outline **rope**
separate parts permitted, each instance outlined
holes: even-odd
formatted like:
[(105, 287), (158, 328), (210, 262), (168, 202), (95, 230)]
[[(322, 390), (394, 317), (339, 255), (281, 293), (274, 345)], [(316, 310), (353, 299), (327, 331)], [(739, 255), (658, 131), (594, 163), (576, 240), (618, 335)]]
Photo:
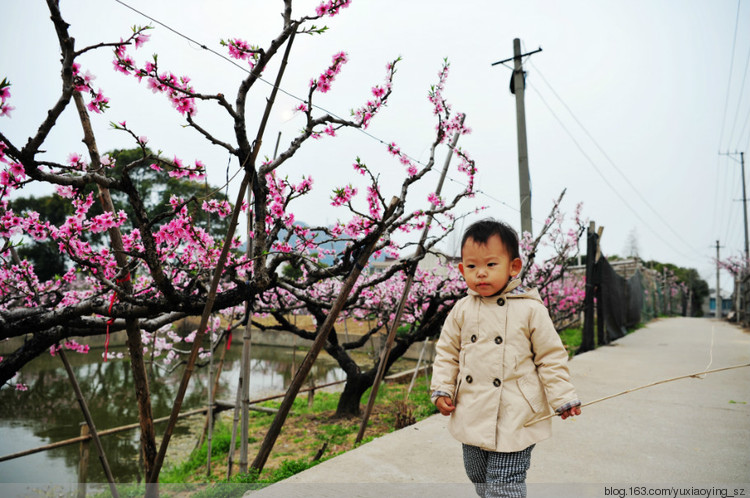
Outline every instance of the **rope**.
[[(581, 405), (581, 408), (639, 390), (674, 381), (690, 377), (696, 377), (703, 375), (734, 369), (749, 367), (750, 363), (743, 364), (699, 372), (680, 376), (655, 382), (645, 385), (630, 389), (585, 403)], [(526, 427), (530, 426), (542, 421), (547, 420), (558, 415), (556, 414), (551, 414), (544, 417), (530, 421), (523, 426)]]
[(712, 326), (712, 330), (711, 339), (709, 350), (709, 362), (705, 368), (704, 370), (708, 370), (711, 366), (713, 362), (713, 350), (714, 344), (715, 330), (715, 326)]

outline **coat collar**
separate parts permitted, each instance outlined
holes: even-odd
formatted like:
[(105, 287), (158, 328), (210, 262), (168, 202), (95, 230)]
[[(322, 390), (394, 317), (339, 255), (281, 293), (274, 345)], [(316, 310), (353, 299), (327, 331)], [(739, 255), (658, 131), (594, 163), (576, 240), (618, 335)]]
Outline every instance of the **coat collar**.
[(492, 296), (483, 297), (475, 291), (471, 289), (467, 290), (468, 295), (474, 297), (482, 299), (490, 299), (495, 300), (500, 297), (504, 297), (508, 296), (514, 298), (529, 298), (541, 302), (543, 302), (536, 288), (527, 288), (521, 285), (521, 279), (515, 278), (510, 280), (504, 289), (499, 293)]

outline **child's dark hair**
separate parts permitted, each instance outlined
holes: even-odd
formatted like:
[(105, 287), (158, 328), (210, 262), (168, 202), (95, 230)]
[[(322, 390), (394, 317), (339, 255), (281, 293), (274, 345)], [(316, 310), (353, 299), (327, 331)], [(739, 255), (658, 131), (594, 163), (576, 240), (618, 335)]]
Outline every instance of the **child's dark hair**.
[(469, 226), (464, 233), (461, 244), (462, 251), (465, 244), (468, 239), (473, 239), (476, 243), (484, 245), (488, 242), (489, 238), (495, 235), (499, 236), (509, 255), (511, 260), (515, 259), (520, 257), (518, 236), (515, 230), (507, 224), (493, 219), (490, 218), (478, 221)]

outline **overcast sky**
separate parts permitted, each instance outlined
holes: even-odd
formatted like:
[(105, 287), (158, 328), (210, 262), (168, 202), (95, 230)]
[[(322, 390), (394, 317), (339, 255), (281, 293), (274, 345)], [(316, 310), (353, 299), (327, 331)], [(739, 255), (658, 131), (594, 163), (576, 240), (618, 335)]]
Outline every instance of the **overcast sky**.
[[(515, 101), (508, 89), (511, 70), (491, 63), (511, 57), (513, 38), (521, 38), (525, 52), (544, 49), (524, 60), (527, 76), (526, 111), (534, 229), (538, 231), (555, 198), (567, 188), (563, 209), (569, 215), (583, 201), (583, 216), (605, 227), (601, 246), (605, 255), (626, 253), (630, 234), (635, 234), (641, 258), (696, 268), (714, 288), (717, 239), (723, 256), (742, 254), (744, 242), (739, 155), (719, 155), (749, 150), (750, 140), (750, 80), (746, 79), (750, 57), (750, 0), (609, 0), (527, 1), (355, 0), (339, 17), (324, 20), (331, 29), (322, 36), (297, 38), (282, 89), (304, 98), (310, 78), (317, 76), (330, 62), (332, 54), (343, 49), (351, 58), (329, 92), (316, 103), (342, 116), (365, 102), (373, 85), (383, 81), (386, 62), (402, 56), (388, 108), (372, 123), (369, 136), (353, 130), (306, 146), (289, 172), (293, 179), (307, 174), (315, 179), (315, 195), (301, 203), (310, 223), (332, 223), (340, 214), (327, 203), (330, 189), (354, 175), (351, 164), (357, 156), (400, 182), (404, 170), (387, 156), (381, 143), (394, 141), (413, 158), (426, 161), (434, 121), (426, 96), (446, 56), (452, 67), (445, 93), (456, 111), (465, 112), (472, 132), (459, 143), (478, 162), (478, 186), (484, 193), (463, 205), (465, 212), (486, 204), (489, 213), (520, 228)], [(59, 48), (43, 0), (2, 0), (4, 25), (0, 33), (0, 76), (12, 82), (11, 118), (0, 118), (0, 129), (20, 145), (33, 134), (59, 94)], [(110, 110), (93, 118), (101, 151), (132, 146), (125, 135), (109, 129), (108, 122), (125, 120), (139, 135), (148, 136), (151, 149), (208, 164), (212, 185), (226, 181), (228, 154), (199, 138), (165, 100), (112, 69), (110, 49), (82, 57), (82, 66), (97, 76), (94, 85), (110, 98)], [(61, 0), (61, 8), (79, 47), (127, 36), (132, 25), (154, 25), (150, 43), (133, 54), (141, 63), (157, 52), (161, 67), (189, 77), (201, 93), (223, 92), (233, 101), (244, 71), (113, 0)], [(127, 4), (222, 54), (219, 40), (234, 36), (264, 47), (279, 32), (281, 2), (125, 0)], [(296, 134), (302, 121), (290, 111), (299, 101), (283, 94), (269, 126), (262, 154), (270, 156), (279, 131), (282, 149)], [(71, 152), (84, 153), (80, 129), (71, 106), (44, 148), (50, 159), (63, 160)], [(200, 105), (197, 120), (232, 142), (231, 122), (216, 106)], [(248, 114), (258, 113), (270, 86), (257, 86)], [(313, 13), (317, 1), (298, 1), (294, 13)], [(265, 77), (272, 81), (276, 71), (270, 68)]]

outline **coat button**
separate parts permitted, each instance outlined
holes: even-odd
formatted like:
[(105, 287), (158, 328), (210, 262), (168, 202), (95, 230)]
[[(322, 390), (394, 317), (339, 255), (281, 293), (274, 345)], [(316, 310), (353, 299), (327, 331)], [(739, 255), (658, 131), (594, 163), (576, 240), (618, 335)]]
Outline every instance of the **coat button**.
[(466, 377), (466, 381), (469, 383), (472, 383), (473, 381), (473, 377), (472, 379), (471, 375), (467, 375)]
[(497, 299), (497, 304), (500, 306), (504, 306), (505, 302), (505, 299), (501, 297)]
[(495, 380), (494, 378), (493, 385), (496, 387), (500, 387), (501, 383), (501, 380), (496, 378)]
[(503, 341), (502, 337), (498, 336), (495, 339), (495, 343), (499, 345), (499, 343), (500, 345)]
[(472, 335), (471, 338), (471, 342), (476, 342), (477, 338), (477, 336), (476, 335)]

